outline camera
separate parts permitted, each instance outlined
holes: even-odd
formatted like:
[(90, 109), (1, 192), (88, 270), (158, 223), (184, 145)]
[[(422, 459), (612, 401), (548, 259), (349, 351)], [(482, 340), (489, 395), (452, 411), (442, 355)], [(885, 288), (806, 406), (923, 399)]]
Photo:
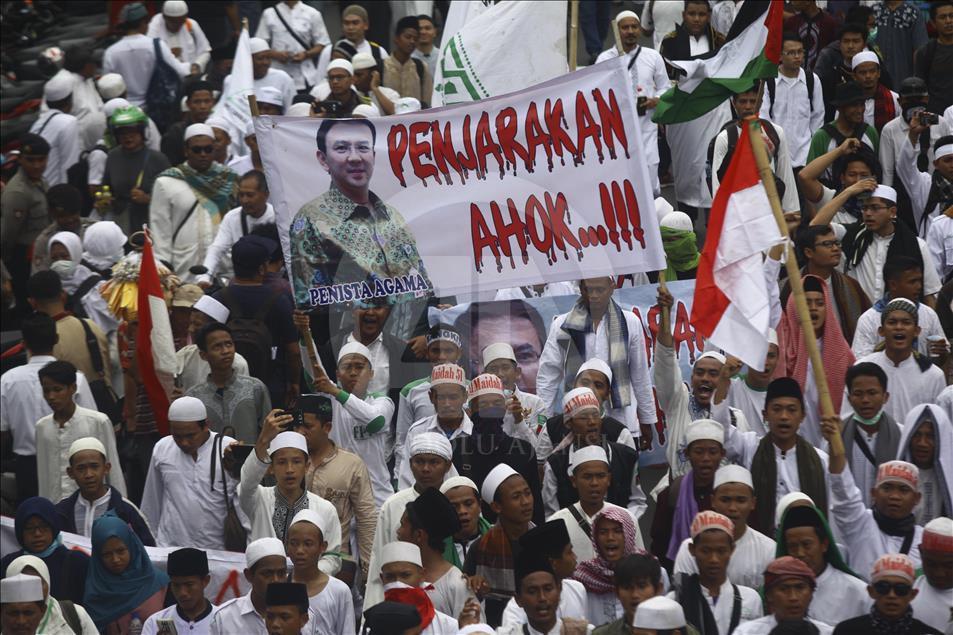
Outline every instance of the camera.
[(283, 429), (286, 431), (291, 431), (303, 426), (303, 411), (300, 409), (296, 409), (292, 410), (283, 410), (281, 414), (293, 417), (293, 420), (285, 425)]
[(926, 126), (930, 126), (938, 124), (939, 120), (939, 115), (924, 111), (919, 114), (919, 120), (922, 125)]
[(342, 115), (344, 109), (342, 103), (336, 100), (325, 100), (314, 104), (313, 105), (313, 109), (315, 113), (322, 113), (330, 117), (337, 117)]

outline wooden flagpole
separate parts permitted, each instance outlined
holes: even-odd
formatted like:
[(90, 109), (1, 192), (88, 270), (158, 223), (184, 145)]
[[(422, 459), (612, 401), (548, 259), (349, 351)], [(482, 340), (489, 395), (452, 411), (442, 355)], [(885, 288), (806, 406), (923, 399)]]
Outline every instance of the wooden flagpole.
[(619, 28), (617, 20), (613, 19), (611, 23), (616, 49), (620, 57), (624, 54), (624, 50), (621, 41), (621, 37)]
[[(820, 408), (822, 416), (831, 416), (836, 415), (826, 379), (826, 375), (805, 298), (801, 274), (797, 264), (790, 240), (785, 238), (785, 262), (799, 322), (804, 336), (813, 370), (814, 380), (818, 391)], [(751, 144), (761, 180), (767, 193), (771, 209), (782, 235), (787, 237), (788, 231), (767, 153), (756, 116), (749, 116), (744, 119), (749, 127)], [(831, 439), (831, 450), (833, 454), (845, 454), (842, 437), (838, 434)]]
[(579, 0), (570, 0), (570, 26), (569, 41), (568, 62), (570, 71), (575, 71), (577, 67), (578, 41), (579, 33)]

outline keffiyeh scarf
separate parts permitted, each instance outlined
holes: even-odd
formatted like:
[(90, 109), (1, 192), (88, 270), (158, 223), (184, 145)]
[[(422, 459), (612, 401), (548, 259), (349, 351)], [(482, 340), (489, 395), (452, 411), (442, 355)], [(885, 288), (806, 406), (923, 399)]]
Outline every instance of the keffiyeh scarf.
[[(613, 375), (611, 383), (611, 403), (613, 409), (623, 408), (631, 404), (632, 398), (628, 359), (628, 343), (629, 335), (623, 311), (615, 301), (611, 301), (604, 317), (608, 339), (609, 364)], [(562, 324), (561, 329), (568, 334), (569, 340), (559, 340), (565, 351), (565, 388), (567, 392), (572, 389), (578, 370), (582, 363), (593, 356), (586, 351), (585, 339), (587, 334), (595, 332), (590, 311), (581, 298), (576, 303)]]
[(588, 592), (602, 594), (615, 592), (614, 571), (612, 563), (605, 559), (599, 550), (597, 539), (599, 523), (609, 520), (619, 523), (622, 527), (624, 535), (623, 557), (637, 553), (646, 554), (635, 547), (635, 525), (631, 515), (627, 510), (616, 507), (605, 506), (596, 516), (593, 520), (592, 543), (596, 556), (579, 564), (572, 577), (582, 583)]
[(223, 165), (216, 162), (208, 170), (200, 173), (186, 163), (172, 167), (162, 172), (158, 177), (169, 177), (185, 181), (196, 195), (200, 203), (213, 218), (219, 219), (228, 211), (237, 206), (238, 184), (238, 175)]

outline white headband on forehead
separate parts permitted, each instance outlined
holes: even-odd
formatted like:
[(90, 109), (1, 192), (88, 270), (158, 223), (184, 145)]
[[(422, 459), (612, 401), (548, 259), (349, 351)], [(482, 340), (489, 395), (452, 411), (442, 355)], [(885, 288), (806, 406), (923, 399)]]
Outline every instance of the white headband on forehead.
[(953, 154), (953, 144), (946, 144), (936, 149), (934, 159), (937, 160), (949, 155)]

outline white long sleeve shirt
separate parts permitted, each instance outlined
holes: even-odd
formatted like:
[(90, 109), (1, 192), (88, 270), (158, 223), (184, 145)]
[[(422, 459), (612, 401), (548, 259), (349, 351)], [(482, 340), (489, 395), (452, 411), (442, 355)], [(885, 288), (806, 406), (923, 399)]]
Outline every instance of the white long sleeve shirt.
[(949, 632), (951, 627), (953, 612), (953, 593), (948, 589), (942, 590), (932, 586), (924, 575), (916, 580), (914, 586), (919, 592), (917, 596), (912, 603), (915, 618), (941, 632)]
[(389, 425), (394, 409), (393, 402), (386, 396), (369, 394), (363, 399), (342, 390), (336, 395), (332, 395), (333, 410), (332, 415), (334, 423), (330, 435), (331, 440), (340, 447), (350, 451), (362, 457), (370, 475), (376, 505), (381, 506), (394, 492), (387, 460), (390, 454)]
[(821, 80), (812, 72), (813, 94), (810, 98), (808, 92), (808, 76), (802, 67), (795, 78), (791, 78), (779, 73), (775, 81), (775, 96), (772, 103), (770, 92), (766, 90), (759, 117), (780, 125), (787, 133), (791, 164), (795, 167), (803, 167), (806, 163), (812, 135), (825, 124), (825, 110)]
[[(896, 165), (896, 174), (903, 186), (909, 194), (911, 207), (920, 238), (925, 238), (928, 234), (929, 225), (941, 210), (939, 204), (935, 205), (929, 210), (925, 209), (928, 200), (932, 182), (932, 174), (918, 171), (916, 160), (917, 147), (910, 143), (909, 138), (904, 138), (899, 150)], [(923, 220), (925, 214), (927, 219)]]
[[(881, 325), (882, 312), (872, 307), (866, 311), (858, 318), (851, 348), (857, 360), (874, 352), (875, 347), (885, 339), (877, 333)], [(917, 349), (921, 354), (929, 355), (929, 336), (939, 336), (945, 338), (945, 334), (935, 311), (928, 305), (919, 302), (918, 309), (918, 325), (921, 329), (921, 333), (917, 338)]]
[[(227, 212), (220, 222), (214, 239), (207, 249), (202, 265), (209, 271), (208, 276), (213, 276), (220, 271), (231, 271), (230, 252), (231, 248), (241, 237), (245, 235), (242, 222), (242, 208), (238, 207)], [(276, 223), (273, 205), (268, 203), (264, 212), (260, 217), (256, 218), (245, 214), (245, 224), (249, 233), (257, 226)]]
[[(773, 174), (779, 178), (785, 186), (781, 202), (783, 211), (788, 212), (798, 211), (800, 207), (797, 187), (793, 172), (792, 156), (785, 130), (781, 125), (771, 122), (778, 136), (778, 147), (773, 155), (769, 150), (769, 156)], [(713, 198), (717, 193), (720, 181), (718, 170), (727, 155), (728, 147), (728, 131), (724, 130), (719, 132), (714, 143), (711, 172), (712, 192)], [(767, 139), (767, 134), (763, 132), (763, 136)]]
[[(547, 521), (563, 519), (566, 524), (574, 552), (579, 562), (591, 559), (596, 555), (592, 545), (592, 539), (579, 524), (568, 506), (547, 517)], [(635, 544), (637, 549), (645, 549), (644, 543), (639, 525), (639, 518), (635, 517), (630, 510), (605, 501), (602, 508), (596, 514), (588, 515), (582, 508), (581, 504), (577, 502), (571, 506), (588, 522), (591, 529), (595, 516), (607, 507), (611, 507), (626, 511), (633, 517), (636, 529)]]
[[(882, 171), (882, 179), (880, 183), (894, 187), (897, 180), (896, 168), (903, 145), (910, 145), (909, 136), (909, 124), (902, 116), (898, 116), (886, 124), (880, 133), (879, 155)], [(934, 167), (933, 162), (934, 158), (933, 143), (942, 136), (941, 129), (942, 124), (939, 123), (931, 127), (930, 146), (927, 152), (927, 173), (932, 174)], [(912, 165), (916, 169), (916, 160)], [(914, 151), (919, 154), (919, 147)]]
[[(123, 78), (127, 88), (126, 98), (132, 105), (141, 106), (145, 104), (147, 92), (156, 61), (153, 38), (139, 33), (131, 35), (127, 35), (106, 49), (103, 58), (103, 73), (119, 73)], [(159, 46), (163, 60), (183, 78), (190, 73), (190, 65), (175, 58), (167, 44), (160, 39)]]
[[(286, 52), (295, 54), (306, 50), (288, 30), (276, 14), (280, 12), (282, 18), (295, 32), (302, 41), (311, 48), (317, 45), (330, 46), (331, 40), (320, 11), (302, 2), (296, 2), (293, 8), (283, 1), (263, 11), (255, 35), (269, 42), (273, 51)], [(317, 84), (323, 77), (318, 76), (316, 63), (309, 57), (299, 63), (272, 61), (273, 67), (289, 74), (295, 83), (296, 88), (301, 89)]]
[(195, 20), (188, 18), (177, 32), (171, 32), (167, 29), (163, 15), (158, 13), (151, 18), (146, 36), (150, 38), (158, 38), (167, 44), (170, 49), (181, 49), (177, 59), (181, 62), (190, 65), (195, 64), (203, 72), (210, 58), (211, 46), (201, 27)]
[(808, 612), (809, 617), (828, 624), (837, 624), (843, 621), (868, 613), (872, 602), (867, 590), (866, 582), (828, 565), (816, 578), (816, 588)]
[[(183, 180), (167, 176), (157, 178), (153, 186), (149, 211), (150, 229), (156, 258), (170, 263), (174, 272), (184, 280), (191, 281), (195, 276), (188, 271), (190, 267), (203, 264), (209, 248), (214, 240), (217, 229), (216, 221), (200, 202), (193, 208), (198, 199), (189, 185)], [(178, 232), (173, 242), (174, 233), (181, 226)]]
[[(632, 312), (624, 311), (628, 335), (627, 347), (631, 400), (629, 405), (622, 409), (611, 409), (606, 413), (622, 422), (630, 431), (635, 438), (641, 435), (639, 425), (651, 425), (656, 423), (657, 417), (651, 377), (649, 373), (646, 346), (641, 321)], [(554, 318), (540, 358), (536, 384), (537, 396), (548, 406), (550, 413), (561, 412), (561, 405), (558, 401), (563, 393), (566, 361), (562, 344), (569, 336), (561, 327), (569, 313), (564, 313)], [(600, 321), (596, 330), (585, 335), (586, 359), (598, 358), (609, 364), (609, 340), (605, 317)]]
[(926, 241), (929, 252), (935, 265), (938, 276), (943, 279), (953, 271), (953, 218), (945, 215), (938, 215), (931, 221)]
[[(868, 579), (874, 563), (881, 555), (889, 553), (900, 553), (904, 537), (888, 535), (882, 532), (874, 518), (873, 511), (864, 504), (859, 491), (854, 482), (850, 470), (845, 468), (840, 474), (827, 474), (833, 495), (837, 497), (837, 504), (831, 506), (832, 517), (847, 548), (849, 555), (849, 564), (852, 570)], [(919, 547), (922, 540), (923, 527), (915, 526), (913, 539), (908, 554), (918, 568), (921, 563)]]
[[(22, 456), (36, 456), (36, 423), (45, 416), (52, 414), (52, 410), (43, 398), (41, 385), (38, 376), (39, 370), (48, 363), (57, 361), (55, 357), (47, 355), (31, 356), (27, 364), (10, 369), (0, 377), (0, 431), (9, 431), (13, 438), (13, 453)], [(74, 399), (78, 406), (92, 410), (97, 408), (85, 376), (81, 371), (77, 371), (77, 391)]]
[(67, 182), (67, 170), (79, 160), (80, 153), (83, 149), (81, 144), (80, 129), (78, 119), (72, 115), (58, 110), (49, 110), (40, 115), (30, 128), (30, 132), (38, 134), (50, 144), (50, 151), (43, 177), (50, 187)]
[[(80, 132), (80, 151), (91, 149), (103, 135), (106, 127), (106, 116), (102, 113), (103, 101), (92, 78), (87, 78), (77, 73), (62, 69), (57, 74), (68, 76), (72, 83), (72, 102), (69, 114), (77, 118)], [(40, 107), (40, 113), (48, 111), (49, 107), (44, 97)]]
[(415, 437), (426, 432), (436, 432), (444, 435), (452, 443), (454, 439), (472, 435), (473, 423), (465, 412), (458, 428), (449, 435), (440, 427), (436, 414), (425, 418), (413, 424), (408, 431), (404, 446), (408, 451), (402, 452), (399, 461), (395, 457), (395, 470), (398, 476), (398, 489), (401, 490), (412, 486), (415, 481), (410, 466), (409, 449)]
[[(893, 239), (894, 234), (883, 237), (874, 233), (873, 239), (863, 257), (856, 267), (847, 272), (851, 277), (855, 278), (872, 302), (884, 296), (885, 284), (882, 273), (890, 243)], [(917, 239), (924, 265), (923, 295), (927, 296), (938, 293), (942, 285), (937, 273), (937, 269), (928, 249), (927, 244), (923, 239), (918, 237)], [(832, 222), (832, 227), (842, 236), (844, 230), (842, 226)], [(845, 265), (842, 260), (841, 266)]]
[[(264, 635), (267, 631), (264, 616), (258, 613), (251, 600), (250, 593), (228, 601), (219, 606), (213, 613), (209, 632), (213, 635), (224, 635), (245, 634)], [(326, 635), (317, 629), (318, 619), (309, 605), (307, 624), (300, 630), (300, 635)], [(336, 635), (344, 635), (343, 631)]]
[[(291, 105), (296, 92), (294, 80), (284, 71), (271, 67), (264, 77), (253, 79), (253, 88), (257, 94), (263, 87), (273, 87), (280, 91), (283, 97), (283, 105), (285, 113)], [(222, 94), (229, 94), (229, 90), (228, 86), (231, 78), (231, 74), (224, 79)]]
[(400, 393), (396, 419), (396, 436), (394, 447), (395, 462), (400, 460), (410, 451), (406, 441), (407, 433), (413, 424), (425, 418), (435, 416), (435, 411), (429, 395), (430, 379), (426, 377), (409, 383), (401, 389)]
[(126, 496), (126, 487), (115, 442), (115, 433), (111, 422), (107, 416), (97, 411), (77, 406), (73, 416), (62, 426), (55, 422), (52, 414), (46, 416), (36, 422), (36, 435), (39, 495), (52, 501), (56, 502), (72, 494), (77, 488), (75, 481), (67, 475), (66, 469), (69, 465), (69, 448), (74, 441), (87, 437), (96, 437), (106, 448), (106, 460), (112, 464), (108, 479), (109, 484), (116, 488), (122, 495)]
[[(946, 387), (944, 372), (934, 365), (928, 368), (926, 372), (922, 372), (912, 354), (899, 364), (894, 364), (882, 350), (858, 359), (856, 363), (869, 362), (877, 364), (887, 374), (890, 397), (883, 409), (897, 422), (905, 421), (907, 414), (914, 406), (925, 403), (935, 403), (937, 397)], [(845, 395), (844, 403), (847, 403)]]
[(325, 588), (318, 594), (309, 598), (309, 604), (313, 614), (315, 633), (319, 635), (350, 635), (356, 632), (355, 624), (354, 605), (350, 587), (342, 581), (334, 577), (329, 577)]
[[(753, 588), (760, 588), (763, 582), (763, 573), (768, 564), (775, 559), (776, 547), (775, 541), (761, 533), (748, 527), (743, 535), (735, 544), (735, 548), (730, 558), (727, 570), (728, 579), (735, 584)], [(674, 564), (674, 574), (684, 573), (691, 574), (698, 573), (697, 561), (691, 555), (689, 550), (690, 538), (686, 538), (679, 547)]]
[(402, 517), (406, 510), (406, 505), (421, 495), (413, 486), (394, 493), (381, 507), (377, 522), (368, 570), (367, 583), (364, 598), (363, 612), (384, 600), (383, 584), (380, 577), (382, 551), (385, 545), (397, 540), (396, 533)]

